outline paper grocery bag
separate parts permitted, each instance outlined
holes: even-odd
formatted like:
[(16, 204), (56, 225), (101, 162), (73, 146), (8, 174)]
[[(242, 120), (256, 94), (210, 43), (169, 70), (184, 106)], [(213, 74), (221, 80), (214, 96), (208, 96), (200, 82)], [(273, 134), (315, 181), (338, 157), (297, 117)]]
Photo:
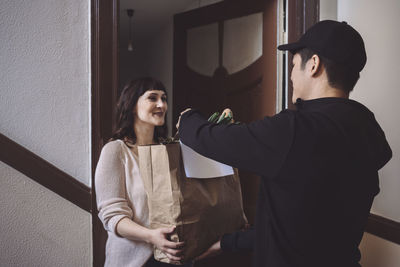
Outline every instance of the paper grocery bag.
[(150, 228), (155, 228), (176, 226), (176, 231), (169, 237), (173, 241), (185, 241), (184, 256), (184, 262), (173, 262), (157, 248), (154, 249), (154, 256), (156, 260), (179, 265), (191, 260), (200, 255), (221, 237), (225, 233), (233, 232), (243, 227), (247, 221), (243, 211), (243, 207), (239, 177), (237, 171), (232, 175), (207, 179), (185, 178), (179, 142), (165, 145), (138, 146), (139, 169), (148, 198)]

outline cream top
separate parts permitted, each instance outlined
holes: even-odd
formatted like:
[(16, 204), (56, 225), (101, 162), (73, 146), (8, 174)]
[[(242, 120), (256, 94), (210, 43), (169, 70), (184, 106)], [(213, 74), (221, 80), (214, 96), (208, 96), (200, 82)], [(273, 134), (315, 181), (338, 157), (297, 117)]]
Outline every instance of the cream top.
[(98, 215), (108, 233), (108, 238), (106, 246), (106, 259), (105, 266), (116, 266), (121, 267), (128, 266), (132, 266), (136, 267), (144, 265), (145, 263), (153, 253), (153, 249), (151, 245), (145, 242), (133, 241), (121, 237), (116, 234), (116, 225), (122, 218), (127, 217), (131, 219), (142, 226), (149, 227), (149, 211), (147, 201), (147, 197), (139, 171), (138, 162), (137, 146), (128, 147), (122, 140), (116, 140), (108, 143), (103, 147), (95, 174), (95, 186), (97, 205), (99, 213)]

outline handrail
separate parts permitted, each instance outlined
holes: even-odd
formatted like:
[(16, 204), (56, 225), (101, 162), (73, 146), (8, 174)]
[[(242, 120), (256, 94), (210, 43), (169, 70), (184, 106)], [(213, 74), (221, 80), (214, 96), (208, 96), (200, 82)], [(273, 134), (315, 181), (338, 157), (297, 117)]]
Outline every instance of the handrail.
[(400, 244), (400, 223), (371, 213), (368, 219), (368, 220), (366, 228), (366, 232), (377, 236), (397, 244)]
[(62, 171), (47, 161), (0, 133), (0, 160), (35, 181), (81, 208), (89, 212), (92, 212), (91, 201), (91, 189), (85, 185), (81, 183), (71, 176)]

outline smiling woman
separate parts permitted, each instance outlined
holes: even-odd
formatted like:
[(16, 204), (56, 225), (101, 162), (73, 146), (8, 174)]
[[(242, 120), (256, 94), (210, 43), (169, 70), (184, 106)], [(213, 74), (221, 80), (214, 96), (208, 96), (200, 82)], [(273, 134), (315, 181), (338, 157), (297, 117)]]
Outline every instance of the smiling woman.
[(165, 91), (161, 90), (149, 90), (140, 96), (135, 107), (134, 111), (134, 115), (135, 121), (134, 126), (135, 132), (141, 132), (145, 131), (148, 132), (143, 135), (147, 140), (141, 140), (136, 144), (141, 145), (141, 141), (145, 144), (152, 143), (156, 143), (158, 140), (152, 140), (154, 136), (153, 132), (155, 126), (161, 126), (165, 124), (165, 116), (167, 109), (167, 99)]
[(158, 143), (160, 139), (166, 137), (166, 130), (165, 117), (167, 109), (167, 98), (165, 86), (158, 80), (149, 77), (133, 80), (127, 85), (122, 92), (117, 105), (117, 128), (110, 141), (103, 147), (96, 170), (95, 179), (95, 184), (99, 217), (108, 233), (105, 266), (168, 266), (169, 264), (155, 262), (152, 256), (153, 246), (162, 251), (169, 259), (177, 261), (181, 259), (180, 255), (182, 251), (183, 242), (172, 242), (168, 240), (168, 234), (174, 232), (174, 227), (153, 229), (149, 229), (149, 210), (147, 202), (147, 197), (139, 171), (137, 146)]
[(119, 99), (117, 106), (117, 129), (112, 136), (112, 140), (117, 140), (119, 139), (134, 144), (138, 142), (143, 143), (149, 142), (149, 144), (157, 142), (159, 138), (165, 138), (167, 133), (167, 125), (164, 123), (167, 109), (167, 95), (165, 86), (159, 81), (149, 77), (145, 77), (134, 80), (128, 83), (123, 90)]

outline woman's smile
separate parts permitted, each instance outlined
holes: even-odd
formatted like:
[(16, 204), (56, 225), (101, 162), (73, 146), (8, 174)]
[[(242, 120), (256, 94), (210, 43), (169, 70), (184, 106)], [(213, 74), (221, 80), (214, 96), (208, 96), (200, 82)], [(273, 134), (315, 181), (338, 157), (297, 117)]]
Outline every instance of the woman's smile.
[(167, 104), (167, 100), (165, 92), (160, 90), (148, 90), (146, 93), (139, 97), (135, 110), (135, 114), (138, 122), (142, 122), (156, 126), (162, 126), (165, 122), (165, 117), (167, 109), (168, 109)]
[(164, 117), (165, 113), (166, 112), (160, 111), (156, 112), (155, 112), (152, 114), (160, 117)]

